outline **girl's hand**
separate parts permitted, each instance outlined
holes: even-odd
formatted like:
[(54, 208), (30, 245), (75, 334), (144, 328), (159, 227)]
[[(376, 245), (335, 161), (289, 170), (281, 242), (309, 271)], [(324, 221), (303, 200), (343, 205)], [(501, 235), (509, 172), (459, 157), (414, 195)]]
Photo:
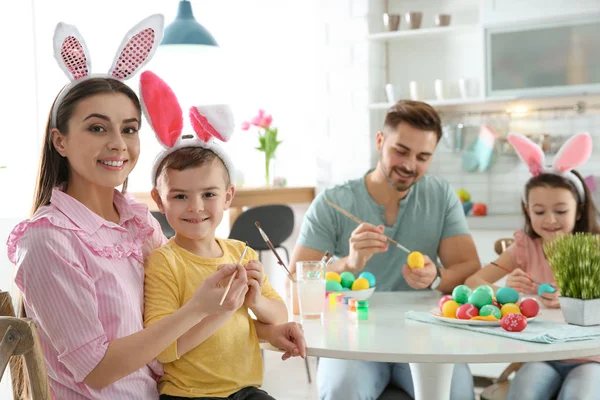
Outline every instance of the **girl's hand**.
[[(220, 314), (238, 310), (243, 304), (248, 288), (248, 281), (246, 271), (241, 265), (228, 264), (220, 266), (218, 271), (204, 280), (204, 281), (196, 290), (189, 302), (189, 306), (203, 316), (214, 314)], [(237, 270), (237, 274), (233, 281), (230, 289), (222, 305), (219, 305), (220, 302), (230, 278)]]
[(560, 294), (558, 289), (553, 293), (544, 292), (541, 297), (540, 295), (540, 302), (547, 308), (560, 308), (560, 303), (558, 299), (558, 298)]
[(245, 265), (245, 269), (247, 273), (248, 279), (248, 283), (249, 289), (246, 298), (245, 303), (248, 308), (253, 309), (256, 305), (262, 295), (262, 291), (263, 283), (264, 276), (263, 267), (260, 261), (256, 260), (251, 260)]
[(536, 288), (530, 275), (519, 268), (515, 268), (507, 277), (506, 286), (511, 287), (521, 293), (528, 293), (535, 292)]

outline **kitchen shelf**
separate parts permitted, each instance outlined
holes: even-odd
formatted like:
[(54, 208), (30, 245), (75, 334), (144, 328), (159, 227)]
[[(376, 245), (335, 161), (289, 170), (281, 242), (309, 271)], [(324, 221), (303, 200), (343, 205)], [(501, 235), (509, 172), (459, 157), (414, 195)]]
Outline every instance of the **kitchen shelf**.
[[(434, 100), (421, 100), (436, 108), (450, 107), (463, 105), (467, 105), (478, 104), (487, 101), (491, 101), (488, 99), (477, 97), (463, 99), (463, 98), (454, 99)], [(393, 105), (392, 103), (383, 102), (379, 103), (373, 103), (369, 104), (369, 108), (373, 110), (386, 110)]]
[(461, 25), (441, 27), (407, 30), (402, 30), (396, 31), (375, 33), (368, 35), (368, 39), (372, 41), (391, 41), (409, 38), (435, 36), (439, 36), (473, 32), (482, 29), (481, 25), (477, 24), (471, 25)]

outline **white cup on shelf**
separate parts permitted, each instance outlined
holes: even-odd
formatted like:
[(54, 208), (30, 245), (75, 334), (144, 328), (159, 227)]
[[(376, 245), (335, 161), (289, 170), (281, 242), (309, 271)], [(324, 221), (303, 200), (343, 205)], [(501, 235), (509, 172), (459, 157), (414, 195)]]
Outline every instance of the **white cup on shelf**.
[(385, 89), (387, 102), (391, 104), (395, 103), (396, 99), (394, 88), (393, 84), (389, 83), (385, 85)]
[(411, 100), (415, 100), (413, 101), (419, 100), (418, 85), (416, 81), (410, 81), (409, 85), (410, 95)]
[(443, 81), (440, 79), (436, 79), (434, 83), (435, 93), (436, 99), (439, 100), (443, 100), (444, 98), (444, 88)]

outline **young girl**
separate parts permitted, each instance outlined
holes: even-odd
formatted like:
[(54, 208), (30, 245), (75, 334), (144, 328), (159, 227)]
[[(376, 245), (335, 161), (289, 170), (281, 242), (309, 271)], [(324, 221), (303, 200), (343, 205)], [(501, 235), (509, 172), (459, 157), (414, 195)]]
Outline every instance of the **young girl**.
[[(590, 193), (581, 176), (573, 169), (585, 163), (592, 154), (592, 140), (589, 134), (578, 134), (569, 139), (558, 152), (552, 167), (545, 167), (543, 152), (535, 143), (520, 135), (509, 135), (509, 141), (520, 157), (528, 166), (532, 176), (525, 185), (522, 204), (525, 220), (524, 230), (514, 233), (515, 241), (495, 262), (488, 265), (466, 280), (466, 284), (473, 288), (483, 284), (490, 285), (508, 274), (501, 267), (511, 270), (506, 279), (506, 286), (512, 287), (522, 293), (532, 295), (537, 294), (538, 288), (534, 281), (548, 283), (556, 287), (552, 271), (543, 251), (543, 244), (554, 239), (557, 235), (578, 232), (600, 233), (597, 220), (598, 214)], [(572, 398), (591, 399), (600, 392), (600, 356), (587, 359), (526, 363), (517, 373), (511, 384), (508, 398), (521, 400), (536, 399), (549, 399), (558, 393), (559, 400)], [(545, 293), (539, 298), (545, 307), (559, 308), (559, 289), (552, 293)]]
[[(235, 298), (248, 289), (246, 271), (241, 266), (229, 265), (207, 278), (184, 307), (148, 328), (143, 330), (143, 262), (146, 255), (166, 242), (159, 225), (144, 206), (114, 189), (119, 186), (126, 187), (127, 178), (139, 158), (140, 103), (135, 93), (122, 82), (144, 66), (150, 59), (162, 39), (163, 17), (157, 14), (145, 19), (128, 32), (109, 73), (91, 77), (90, 59), (85, 44), (75, 27), (59, 23), (55, 33), (55, 57), (71, 81), (58, 95), (51, 110), (45, 135), (32, 218), (17, 225), (10, 235), (7, 244), (9, 257), (17, 266), (15, 282), (23, 296), (26, 314), (36, 322), (45, 359), (52, 395), (54, 399), (159, 399), (155, 376), (162, 373), (162, 366), (154, 359), (173, 342), (208, 315), (225, 313), (237, 306)], [(300, 328), (294, 324), (272, 326), (256, 323), (257, 335), (290, 353), (304, 355), (305, 346)], [(218, 306), (224, 290), (219, 283), (236, 271), (238, 275), (224, 304)]]

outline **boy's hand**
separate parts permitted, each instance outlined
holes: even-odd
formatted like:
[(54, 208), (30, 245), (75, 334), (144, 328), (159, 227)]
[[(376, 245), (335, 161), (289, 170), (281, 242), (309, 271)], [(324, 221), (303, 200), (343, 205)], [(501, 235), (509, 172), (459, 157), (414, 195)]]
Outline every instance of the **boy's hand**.
[[(248, 281), (246, 271), (241, 265), (228, 264), (220, 266), (218, 271), (204, 280), (204, 281), (196, 290), (188, 304), (204, 316), (214, 314), (220, 314), (235, 311), (241, 307), (244, 302), (248, 288)], [(227, 295), (222, 305), (219, 305), (220, 302), (230, 278), (237, 270), (237, 274)]]
[(246, 295), (245, 303), (247, 307), (251, 309), (255, 308), (257, 304), (262, 296), (262, 292), (263, 282), (264, 276), (263, 267), (260, 261), (256, 260), (251, 260), (245, 265), (245, 269), (247, 273), (248, 279), (248, 285), (249, 289)]
[(285, 351), (282, 357), (282, 360), (286, 360), (291, 357), (299, 356), (305, 359), (306, 355), (306, 343), (303, 332), (302, 325), (294, 322), (289, 322), (284, 324), (274, 325), (269, 326), (268, 342), (275, 347)]

